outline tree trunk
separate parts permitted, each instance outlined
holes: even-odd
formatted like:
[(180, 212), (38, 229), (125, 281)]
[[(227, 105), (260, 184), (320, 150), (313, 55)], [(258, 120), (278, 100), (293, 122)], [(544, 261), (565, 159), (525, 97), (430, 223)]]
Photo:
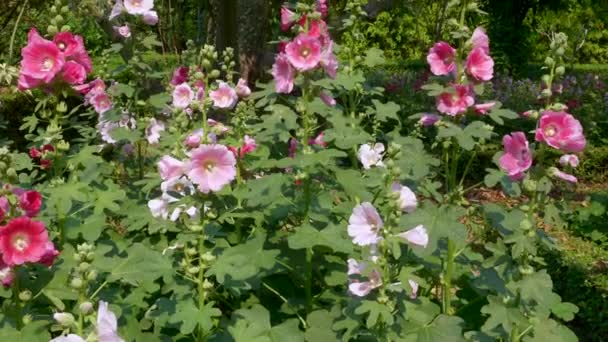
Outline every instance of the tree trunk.
[(238, 0), (238, 52), (241, 77), (252, 83), (261, 76), (261, 63), (264, 59), (263, 56), (267, 46), (266, 42), (269, 25), (270, 5), (268, 0)]

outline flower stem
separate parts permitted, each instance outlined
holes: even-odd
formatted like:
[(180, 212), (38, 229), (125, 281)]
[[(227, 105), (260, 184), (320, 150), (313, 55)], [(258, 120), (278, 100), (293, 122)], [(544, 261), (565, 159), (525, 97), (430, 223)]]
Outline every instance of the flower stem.
[(306, 303), (306, 310), (307, 316), (312, 310), (312, 257), (313, 255), (312, 248), (306, 248), (306, 258), (305, 281)]
[(18, 266), (14, 268), (13, 292), (15, 307), (15, 319), (17, 330), (21, 330), (23, 326), (22, 313), (21, 301), (19, 297), (20, 290), (19, 271)]
[[(204, 243), (205, 235), (204, 237), (204, 230), (200, 235), (198, 244), (199, 260), (199, 264), (198, 285), (198, 307), (201, 313), (205, 305), (205, 301), (206, 293), (204, 287), (204, 268), (200, 261), (201, 261), (204, 253)], [(205, 336), (206, 336), (203, 326), (199, 324), (199, 334), (198, 332), (199, 341), (202, 342), (206, 340)]]
[(137, 143), (138, 163), (138, 176), (141, 181), (143, 178), (143, 156), (142, 145), (142, 141), (138, 141)]
[(443, 295), (442, 312), (449, 315), (452, 314), (451, 305), (451, 286), (452, 276), (454, 264), (454, 246), (452, 240), (448, 238), (447, 243), (447, 254), (446, 267), (444, 275), (444, 286), (442, 291)]

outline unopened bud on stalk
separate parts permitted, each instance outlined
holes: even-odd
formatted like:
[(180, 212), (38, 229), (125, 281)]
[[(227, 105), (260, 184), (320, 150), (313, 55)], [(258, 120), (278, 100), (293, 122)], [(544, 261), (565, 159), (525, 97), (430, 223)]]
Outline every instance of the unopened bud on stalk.
[(544, 62), (545, 65), (552, 67), (555, 63), (554, 59), (550, 57), (546, 57), (545, 61)]
[(70, 286), (75, 289), (80, 289), (84, 284), (83, 280), (79, 278), (75, 278), (70, 282)]
[(541, 93), (541, 96), (545, 98), (548, 98), (552, 96), (552, 93), (550, 89), (543, 89)]
[(555, 74), (558, 75), (563, 75), (565, 72), (565, 67), (563, 66), (558, 66), (555, 70)]
[(92, 303), (87, 301), (88, 302), (84, 302), (79, 305), (79, 308), (82, 313), (85, 314), (91, 313), (93, 310), (93, 305)]
[(59, 312), (52, 315), (55, 321), (64, 327), (69, 327), (75, 324), (75, 320), (73, 315), (69, 313), (61, 312)]
[(216, 69), (215, 69), (213, 70), (209, 73), (209, 76), (212, 78), (218, 78), (220, 75), (220, 71)]
[(32, 298), (32, 294), (31, 291), (27, 290), (26, 290), (19, 292), (19, 298), (20, 300), (25, 302), (30, 300)]

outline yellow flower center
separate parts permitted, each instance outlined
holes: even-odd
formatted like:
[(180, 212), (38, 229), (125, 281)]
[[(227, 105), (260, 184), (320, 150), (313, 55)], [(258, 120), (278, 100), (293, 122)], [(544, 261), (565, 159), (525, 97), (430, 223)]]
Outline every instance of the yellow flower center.
[(310, 50), (306, 48), (304, 49), (302, 49), (301, 54), (304, 57), (308, 57), (309, 53), (310, 55)]
[(61, 41), (58, 45), (58, 48), (63, 51), (66, 47), (66, 45), (62, 42)]
[(13, 245), (17, 250), (21, 252), (22, 251), (29, 245), (29, 243), (27, 239), (24, 235), (20, 234), (17, 234), (13, 239)]
[(141, 1), (137, 0), (135, 0), (132, 2), (133, 6), (138, 7), (141, 5)]
[(43, 60), (42, 67), (42, 71), (47, 71), (51, 70), (54, 64), (53, 60), (50, 58), (46, 58)]
[(557, 133), (556, 129), (552, 124), (544, 129), (544, 135), (549, 136), (547, 137), (552, 137)]
[(214, 170), (215, 166), (216, 166), (214, 162), (206, 162), (203, 166), (207, 171), (212, 172)]

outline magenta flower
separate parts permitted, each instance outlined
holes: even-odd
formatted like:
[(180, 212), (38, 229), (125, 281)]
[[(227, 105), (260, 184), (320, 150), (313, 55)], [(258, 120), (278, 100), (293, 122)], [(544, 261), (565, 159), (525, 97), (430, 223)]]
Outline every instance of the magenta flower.
[(324, 132), (322, 132), (318, 134), (318, 136), (313, 139), (309, 139), (309, 145), (315, 145), (319, 146), (323, 148), (327, 147), (327, 142), (324, 141)]
[(92, 71), (92, 63), (90, 57), (87, 52), (85, 47), (84, 42), (82, 37), (78, 35), (74, 35), (69, 32), (61, 32), (56, 34), (53, 41), (63, 54), (66, 60), (72, 60), (82, 65), (85, 69), (87, 73)]
[(419, 123), (423, 126), (432, 126), (441, 119), (441, 116), (431, 113), (426, 113), (421, 116)]
[(281, 23), (280, 23), (282, 31), (287, 32), (293, 26), (295, 22), (298, 18), (298, 15), (283, 5), (281, 8)]
[(143, 14), (142, 18), (144, 23), (150, 26), (153, 26), (157, 24), (159, 20), (158, 15), (156, 11), (150, 10)]
[(274, 64), (272, 68), (272, 74), (274, 78), (275, 82), (275, 88), (277, 93), (283, 93), (287, 94), (292, 92), (294, 85), (295, 71), (291, 65), (285, 53), (280, 53), (276, 58)]
[(225, 82), (219, 81), (219, 85), (217, 89), (210, 92), (209, 96), (212, 100), (215, 107), (218, 108), (230, 109), (234, 107), (238, 101), (238, 97), (236, 92), (230, 85)]
[(324, 18), (327, 17), (328, 13), (328, 7), (327, 0), (316, 0), (316, 10), (322, 14), (320, 15)]
[(251, 90), (248, 86), (248, 85), (247, 81), (241, 78), (240, 77), (236, 86), (236, 92), (239, 98), (245, 98), (251, 95)]
[(184, 173), (184, 163), (179, 160), (165, 154), (158, 163), (158, 167), (161, 178), (165, 181), (175, 178), (181, 177)]
[(413, 245), (419, 246), (425, 248), (427, 247), (429, 238), (428, 233), (426, 229), (423, 225), (419, 225), (414, 228), (399, 234), (397, 234), (398, 237)]
[(496, 104), (496, 102), (490, 102), (486, 103), (480, 104), (475, 104), (474, 107), (475, 112), (479, 114), (484, 115), (488, 113)]
[(427, 57), (427, 61), (430, 66), (431, 70), (433, 74), (438, 76), (447, 75), (456, 69), (456, 65), (455, 60), (455, 56), (456, 50), (447, 43), (445, 42), (437, 42), (429, 51)]
[(63, 67), (62, 76), (64, 81), (72, 85), (79, 85), (84, 83), (87, 77), (87, 73), (84, 67), (80, 64), (74, 61), (67, 61)]
[(7, 198), (3, 196), (4, 197), (0, 197), (0, 223), (3, 222), (7, 214), (10, 213), (10, 204)]
[[(370, 273), (367, 281), (361, 281), (354, 279), (349, 278), (349, 292), (356, 296), (363, 297), (369, 294), (373, 290), (378, 287), (382, 286), (382, 278), (379, 272), (375, 269)], [(349, 258), (348, 261), (348, 269), (347, 273), (349, 276), (354, 275), (362, 275), (369, 266), (365, 263), (356, 261), (355, 259)]]
[(475, 101), (470, 91), (469, 87), (462, 85), (455, 84), (457, 85), (453, 85), (453, 91), (443, 93), (437, 97), (437, 108), (439, 112), (452, 116), (455, 116), (462, 113), (466, 112), (467, 108), (473, 105)]
[(574, 153), (581, 152), (584, 148), (586, 144), (586, 140), (583, 134), (583, 129), (579, 121), (570, 114), (565, 112), (544, 111), (541, 115), (535, 136), (536, 141), (544, 142), (548, 145), (552, 147), (568, 153)]
[(321, 59), (321, 45), (318, 39), (311, 37), (304, 33), (301, 33), (291, 42), (286, 45), (286, 55), (289, 62), (297, 69), (301, 71), (306, 71), (311, 70), (317, 67)]
[(320, 99), (328, 106), (332, 107), (336, 106), (336, 101), (331, 95), (324, 91), (321, 91), (319, 94)]
[(514, 132), (509, 135), (505, 135), (503, 138), (504, 154), (500, 157), (499, 162), (500, 167), (504, 170), (513, 181), (520, 180), (524, 177), (524, 172), (530, 168), (532, 164), (532, 156), (527, 139), (523, 132)]
[(488, 55), (486, 53), (483, 48), (479, 47), (472, 50), (467, 58), (466, 65), (466, 69), (467, 73), (471, 76), (477, 81), (487, 81), (491, 80), (493, 76), (493, 72), (494, 62), (492, 58)]
[(30, 32), (30, 38), (27, 45), (22, 49), (21, 74), (26, 76), (32, 79), (41, 81), (45, 83), (50, 83), (61, 70), (65, 62), (63, 54), (56, 44), (43, 38), (33, 28)]
[(170, 81), (171, 85), (177, 86), (188, 81), (189, 77), (189, 67), (183, 66), (179, 66), (181, 67), (176, 68), (173, 74), (171, 82)]
[(42, 197), (40, 193), (34, 190), (30, 190), (24, 192), (19, 195), (19, 204), (20, 208), (24, 211), (25, 215), (29, 217), (33, 217), (38, 214), (42, 206)]
[(391, 191), (399, 194), (399, 200), (398, 200), (401, 210), (407, 213), (411, 213), (416, 209), (417, 205), (417, 199), (413, 191), (408, 187), (395, 182), (391, 187)]
[(41, 222), (31, 220), (29, 217), (23, 216), (9, 221), (8, 224), (0, 229), (0, 250), (4, 263), (10, 266), (20, 265), (29, 262), (39, 262), (47, 251), (48, 234), (44, 224)]
[(187, 83), (183, 83), (174, 88), (173, 95), (173, 106), (177, 108), (185, 108), (189, 106), (194, 99), (195, 94), (191, 88)]
[(94, 94), (90, 99), (90, 102), (93, 106), (95, 110), (98, 114), (102, 114), (111, 109), (112, 107), (112, 102), (110, 98), (104, 90), (103, 92), (99, 92), (95, 93)]
[(568, 165), (573, 168), (576, 168), (579, 164), (579, 159), (576, 155), (570, 154), (565, 154), (567, 155), (562, 155), (559, 160), (559, 162), (562, 166), (566, 166)]
[(45, 247), (45, 252), (41, 258), (40, 257), (39, 263), (45, 266), (50, 267), (52, 266), (55, 260), (60, 253), (61, 252), (57, 251), (53, 243), (54, 242), (48, 241)]
[(123, 6), (129, 14), (134, 15), (143, 15), (152, 10), (154, 5), (152, 0), (124, 0)]
[(191, 159), (187, 167), (187, 174), (193, 183), (197, 184), (199, 191), (206, 193), (219, 191), (226, 185), (230, 183), (236, 176), (236, 159), (233, 153), (224, 145), (212, 144), (214, 145), (202, 145), (191, 151)]
[(473, 49), (480, 48), (487, 54), (491, 53), (490, 52), (489, 43), (489, 39), (483, 27), (477, 27), (474, 31), (471, 37), (471, 41)]
[(377, 211), (370, 202), (364, 202), (354, 208), (352, 214), (349, 219), (348, 231), (348, 235), (353, 239), (353, 243), (361, 246), (365, 246), (375, 244), (381, 239), (379, 233), (383, 226), (383, 222)]
[(240, 150), (241, 156), (243, 156), (256, 150), (257, 148), (257, 144), (254, 138), (251, 137), (245, 134), (244, 138), (244, 142)]
[(573, 175), (564, 172), (554, 167), (550, 167), (548, 171), (549, 175), (571, 183), (577, 183), (577, 178)]
[(291, 138), (289, 142), (288, 155), (290, 158), (294, 158), (297, 150), (297, 141), (295, 138)]

